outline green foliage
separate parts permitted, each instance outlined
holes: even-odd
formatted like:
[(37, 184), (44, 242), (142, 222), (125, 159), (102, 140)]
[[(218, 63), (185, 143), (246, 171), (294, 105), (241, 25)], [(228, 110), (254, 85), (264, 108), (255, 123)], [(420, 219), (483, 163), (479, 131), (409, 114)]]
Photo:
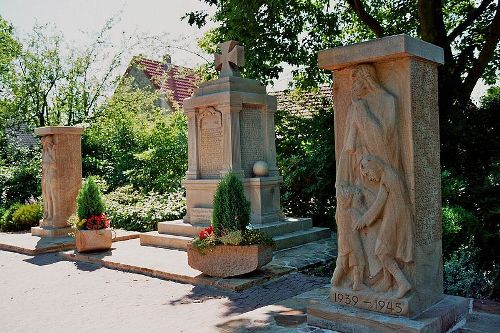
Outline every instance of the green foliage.
[(221, 181), (218, 186), (214, 198), (212, 220), (212, 225), (217, 235), (231, 231), (238, 230), (242, 231), (246, 229), (250, 221), (250, 203), (245, 196), (242, 182), (238, 177), (231, 172), (229, 172)]
[[(289, 216), (312, 216), (315, 225), (329, 227), (334, 227), (335, 195), (334, 116), (330, 99), (318, 96), (318, 92), (307, 93), (296, 90), (292, 95), (292, 99), (300, 105), (304, 105), (304, 112), (309, 112), (308, 116), (292, 113), (286, 109), (279, 109), (275, 117), (276, 125), (276, 143), (277, 161), (280, 172), (284, 179), (281, 189), (282, 206), (285, 214)], [(310, 101), (316, 101), (320, 101), (319, 106), (311, 107)]]
[[(113, 19), (107, 21), (103, 28), (94, 36), (94, 40), (88, 45), (78, 48), (64, 43), (63, 34), (49, 25), (35, 25), (32, 31), (22, 43), (22, 47), (16, 54), (16, 63), (3, 83), (8, 102), (3, 110), (8, 113), (10, 122), (25, 124), (30, 128), (53, 125), (71, 125), (84, 122), (96, 111), (99, 101), (107, 90), (114, 84), (115, 75), (121, 64), (121, 60), (124, 49), (109, 44), (109, 33), (113, 26)], [(0, 30), (4, 24), (0, 22)]]
[(38, 198), (41, 194), (41, 159), (39, 151), (31, 150), (10, 149), (6, 152), (5, 159), (5, 165), (1, 165), (1, 153), (0, 156), (0, 207), (6, 208), (16, 202), (26, 202), (33, 198)]
[[(489, 32), (498, 19), (494, 23), (494, 17), (497, 6), (491, 1), (485, 1), (476, 9), (478, 1), (460, 0), (442, 2), (430, 0), (409, 1), (366, 0), (362, 1), (296, 0), (249, 0), (244, 2), (236, 0), (203, 0), (215, 8), (215, 13), (209, 16), (207, 11), (193, 11), (184, 16), (190, 25), (205, 26), (208, 18), (216, 24), (218, 28), (211, 29), (201, 41), (199, 46), (211, 54), (218, 43), (232, 39), (240, 41), (246, 48), (244, 76), (257, 78), (266, 83), (276, 80), (283, 69), (283, 62), (299, 68), (294, 73), (294, 78), (299, 87), (314, 86), (332, 80), (317, 65), (317, 52), (324, 49), (380, 37), (404, 33), (438, 45), (445, 49), (445, 64), (441, 66), (440, 77), (444, 81), (458, 83), (450, 88), (442, 85), (452, 96), (451, 100), (460, 98), (460, 94), (467, 90), (466, 99), (470, 97), (469, 85), (461, 80), (474, 70), (469, 80), (473, 81), (482, 76), (491, 85), (497, 80), (500, 61), (500, 50), (497, 45), (498, 36)], [(488, 55), (478, 61), (476, 54), (484, 48)]]
[(127, 184), (133, 184), (135, 188), (145, 191), (168, 192), (173, 192), (179, 189), (187, 167), (187, 122), (185, 117), (180, 111), (167, 114), (155, 105), (158, 98), (158, 93), (134, 89), (131, 81), (126, 81), (119, 86), (112, 97), (95, 116), (94, 120), (83, 136), (83, 159), (84, 175), (99, 175), (106, 181), (111, 190)]
[(12, 221), (12, 217), (16, 210), (22, 206), (22, 204), (18, 203), (14, 203), (7, 209), (5, 211), (1, 217), (0, 218), (0, 230), (5, 232), (14, 231), (19, 231), (19, 229), (17, 225)]
[(232, 230), (234, 231), (229, 231), (228, 233), (223, 235), (220, 237), (220, 241), (225, 245), (238, 245), (242, 243), (243, 238), (242, 231), (240, 230)]
[(104, 208), (105, 208), (103, 199), (101, 197), (101, 193), (92, 176), (86, 179), (78, 195), (77, 200), (77, 214), (80, 219), (87, 219), (92, 216), (97, 216), (104, 212)]
[(112, 227), (121, 229), (145, 232), (155, 230), (158, 222), (178, 219), (185, 215), (185, 199), (181, 191), (171, 193), (161, 194), (155, 192), (151, 192), (144, 194), (134, 189), (131, 185), (118, 188), (104, 196), (106, 204), (106, 214), (111, 221)]
[(28, 230), (32, 227), (38, 225), (43, 216), (43, 209), (41, 205), (36, 203), (22, 205), (17, 208), (12, 215), (12, 220), (13, 224), (17, 226), (21, 230)]
[(498, 266), (490, 266), (489, 270), (482, 270), (477, 263), (478, 255), (478, 250), (473, 244), (473, 240), (466, 245), (463, 245), (456, 251), (452, 254), (450, 259), (444, 262), (444, 293), (466, 297), (471, 297), (480, 299), (490, 297), (494, 286), (495, 281), (498, 277)]
[(240, 244), (238, 245), (254, 245), (263, 244), (273, 246), (274, 244), (273, 238), (266, 234), (261, 231), (253, 229), (247, 229), (242, 232), (242, 239)]
[(475, 216), (464, 208), (460, 206), (451, 206), (445, 205), (442, 209), (442, 219), (443, 235), (442, 239), (443, 243), (443, 252), (446, 259), (459, 248), (458, 247), (462, 244), (462, 239), (467, 239), (476, 233), (475, 229), (479, 227), (479, 222)]
[(7, 75), (13, 70), (13, 60), (18, 56), (21, 49), (21, 45), (15, 38), (13, 35), (13, 27), (5, 20), (0, 16), (0, 86), (1, 88)]

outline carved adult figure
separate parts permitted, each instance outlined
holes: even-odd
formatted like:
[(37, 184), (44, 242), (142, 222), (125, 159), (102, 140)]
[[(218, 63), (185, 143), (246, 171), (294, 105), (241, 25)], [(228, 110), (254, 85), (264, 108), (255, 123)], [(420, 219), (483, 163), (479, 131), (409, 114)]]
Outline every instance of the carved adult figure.
[(53, 135), (46, 135), (41, 138), (43, 148), (42, 161), (42, 167), (43, 171), (42, 178), (42, 190), (44, 206), (44, 220), (52, 220), (54, 216), (55, 208), (55, 201), (54, 197), (55, 193), (54, 187), (54, 183), (56, 179), (55, 170), (56, 172), (56, 146)]
[(356, 185), (359, 181), (358, 165), (363, 155), (375, 155), (396, 168), (399, 168), (400, 152), (396, 126), (397, 118), (395, 98), (382, 87), (377, 78), (375, 67), (370, 64), (362, 64), (355, 67), (352, 71), (352, 96), (347, 115), (345, 136), (343, 148), (340, 155), (337, 176), (337, 184), (350, 183)]
[(355, 186), (344, 185), (339, 190), (339, 194), (337, 198), (339, 207), (336, 213), (338, 240), (338, 253), (335, 270), (332, 277), (331, 282), (334, 286), (340, 285), (342, 277), (351, 269), (353, 282), (352, 290), (361, 290), (366, 288), (363, 282), (363, 276), (365, 265), (364, 253), (360, 238), (359, 232), (356, 230), (357, 222), (366, 210), (362, 195), (361, 189)]
[[(371, 182), (378, 185), (378, 193), (375, 201), (358, 221), (356, 229), (360, 230), (376, 223), (381, 223), (375, 246), (375, 253), (382, 263), (385, 273), (389, 273), (395, 280), (397, 285), (396, 298), (401, 298), (411, 289), (411, 285), (400, 268), (397, 261), (404, 263), (413, 262), (413, 252), (414, 234), (411, 209), (403, 181), (397, 172), (391, 166), (374, 156), (369, 155), (362, 158), (360, 165), (360, 173)], [(386, 292), (391, 286), (390, 282), (386, 277), (383, 288)]]

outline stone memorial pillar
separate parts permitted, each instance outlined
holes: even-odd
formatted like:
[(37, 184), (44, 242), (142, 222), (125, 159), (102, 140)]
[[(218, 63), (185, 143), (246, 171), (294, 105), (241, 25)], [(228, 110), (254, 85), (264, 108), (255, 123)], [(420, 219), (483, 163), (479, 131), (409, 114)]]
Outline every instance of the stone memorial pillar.
[[(188, 170), (186, 179), (183, 184), (186, 189), (187, 213), (183, 222), (198, 225), (209, 225), (211, 217), (213, 197), (217, 186), (221, 178), (230, 171), (241, 177), (247, 196), (251, 203), (251, 222), (256, 224), (279, 221), (282, 216), (280, 206), (280, 193), (279, 186), (282, 180), (279, 175), (276, 163), (274, 124), (274, 115), (277, 106), (276, 97), (267, 95), (265, 87), (257, 80), (241, 78), (238, 70), (244, 63), (244, 48), (235, 41), (229, 41), (219, 45), (222, 55), (216, 55), (216, 67), (220, 72), (219, 79), (202, 83), (191, 98), (185, 99), (183, 107), (188, 119)], [(257, 168), (257, 175), (253, 169), (257, 161)]]
[(42, 148), (42, 192), (44, 207), (44, 215), (39, 227), (34, 227), (30, 230), (34, 236), (50, 237), (67, 236), (71, 229), (68, 223), (68, 218), (76, 212), (76, 198), (81, 187), (82, 179), (81, 140), (81, 135), (83, 132), (83, 128), (64, 126), (55, 126), (53, 127), (43, 127), (35, 129), (35, 134), (41, 136)]
[[(438, 65), (443, 63), (443, 51), (440, 47), (403, 35), (397, 35), (348, 46), (321, 51), (318, 55), (319, 67), (333, 71), (333, 93), (335, 112), (336, 180), (337, 203), (336, 218), (338, 234), (338, 260), (333, 274), (329, 301), (311, 305), (308, 310), (310, 324), (341, 331), (377, 332), (392, 329), (408, 329), (407, 324), (393, 326), (390, 319), (383, 325), (384, 317), (369, 313), (375, 312), (396, 316), (415, 318), (438, 302), (452, 312), (453, 316), (434, 311), (443, 326), (451, 325), (457, 311), (466, 311), (464, 299), (443, 295), (440, 163), (438, 92)], [(357, 317), (370, 318), (364, 322)]]

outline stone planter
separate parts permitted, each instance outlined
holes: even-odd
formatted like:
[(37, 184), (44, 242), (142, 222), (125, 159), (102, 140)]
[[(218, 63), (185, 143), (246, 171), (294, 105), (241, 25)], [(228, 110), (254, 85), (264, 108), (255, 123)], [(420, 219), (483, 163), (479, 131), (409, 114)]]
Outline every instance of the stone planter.
[(78, 252), (103, 251), (110, 250), (112, 243), (112, 229), (101, 229), (99, 230), (76, 230), (75, 236), (76, 248)]
[(272, 246), (266, 245), (256, 245), (244, 246), (222, 245), (217, 246), (202, 253), (191, 244), (188, 244), (187, 250), (188, 256), (188, 264), (193, 268), (202, 272), (207, 275), (215, 277), (228, 277), (240, 275), (254, 271), (268, 263), (272, 260), (273, 254)]

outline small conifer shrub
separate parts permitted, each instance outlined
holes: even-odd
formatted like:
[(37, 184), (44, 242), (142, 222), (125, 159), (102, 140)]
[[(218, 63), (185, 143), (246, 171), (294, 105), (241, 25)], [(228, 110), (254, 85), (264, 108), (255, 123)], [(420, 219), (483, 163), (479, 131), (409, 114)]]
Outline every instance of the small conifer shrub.
[(90, 217), (99, 215), (104, 212), (104, 203), (101, 196), (99, 189), (93, 178), (94, 177), (88, 177), (84, 183), (81, 189), (77, 198), (77, 214), (80, 219), (86, 219)]
[(99, 189), (93, 178), (94, 177), (88, 177), (84, 183), (77, 197), (77, 215), (70, 217), (69, 221), (73, 226), (75, 228), (81, 230), (95, 230), (109, 228), (110, 226), (110, 222), (107, 218), (104, 212), (105, 206)]
[(207, 250), (218, 245), (229, 245), (233, 246), (244, 245), (273, 245), (274, 243), (271, 237), (264, 233), (258, 230), (252, 230), (250, 227), (250, 203), (245, 197), (243, 185), (240, 179), (232, 173), (228, 173), (221, 181), (218, 186), (214, 198), (213, 209), (211, 225), (200, 232), (199, 237), (195, 238), (192, 243), (194, 247), (203, 253)]
[(250, 222), (250, 203), (245, 196), (242, 182), (237, 176), (230, 172), (222, 179), (217, 188), (214, 198), (212, 220), (212, 225), (216, 234), (219, 235), (233, 231), (242, 231), (246, 229)]

